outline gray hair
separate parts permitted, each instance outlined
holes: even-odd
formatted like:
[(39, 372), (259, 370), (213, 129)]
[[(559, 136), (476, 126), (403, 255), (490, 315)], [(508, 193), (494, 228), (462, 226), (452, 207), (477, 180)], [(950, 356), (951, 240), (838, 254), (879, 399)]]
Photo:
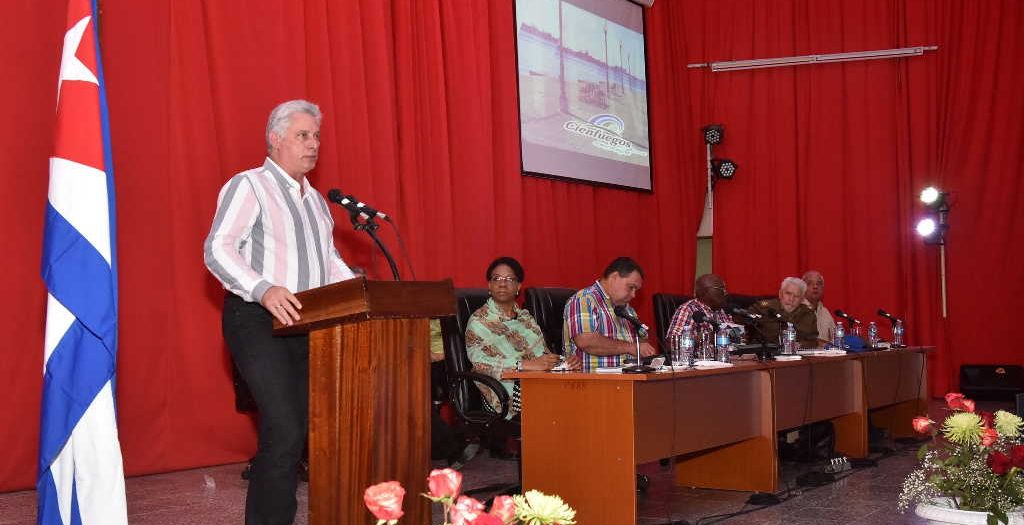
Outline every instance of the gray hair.
[(788, 285), (793, 285), (797, 286), (800, 291), (801, 295), (806, 294), (807, 285), (805, 281), (799, 278), (795, 277), (786, 277), (782, 282), (780, 286), (780, 292)]
[(290, 123), (292, 115), (299, 112), (303, 112), (310, 115), (315, 119), (318, 126), (322, 123), (322, 113), (317, 105), (306, 100), (297, 99), (284, 102), (275, 107), (270, 114), (267, 125), (266, 134), (267, 151), (270, 153), (272, 149), (270, 134), (272, 134), (283, 137)]

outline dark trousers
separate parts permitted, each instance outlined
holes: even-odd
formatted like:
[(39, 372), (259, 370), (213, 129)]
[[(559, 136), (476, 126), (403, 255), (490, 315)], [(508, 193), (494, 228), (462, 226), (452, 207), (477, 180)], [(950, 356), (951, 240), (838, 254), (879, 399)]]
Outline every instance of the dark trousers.
[(246, 501), (245, 525), (287, 525), (293, 522), (296, 510), (297, 467), (306, 442), (308, 414), (308, 336), (276, 337), (272, 335), (272, 316), (258, 303), (247, 303), (231, 293), (225, 299), (222, 323), (223, 333), (234, 361), (242, 377), (248, 385), (259, 411), (258, 452), (254, 459)]

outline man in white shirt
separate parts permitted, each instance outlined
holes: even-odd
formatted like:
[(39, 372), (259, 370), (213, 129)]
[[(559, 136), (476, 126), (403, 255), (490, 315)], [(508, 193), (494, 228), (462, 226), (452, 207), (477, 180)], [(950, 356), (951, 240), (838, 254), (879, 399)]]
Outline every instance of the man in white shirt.
[(206, 266), (226, 290), (222, 322), (223, 333), (234, 362), (253, 395), (259, 412), (258, 450), (252, 464), (246, 501), (245, 525), (287, 525), (293, 522), (296, 510), (297, 469), (306, 442), (308, 411), (308, 336), (275, 336), (271, 330), (274, 318), (286, 326), (299, 320), (302, 306), (295, 293), (352, 278), (354, 274), (337, 252), (333, 240), (334, 223), (324, 197), (310, 185), (305, 175), (315, 167), (319, 154), (321, 113), (316, 105), (303, 99), (282, 103), (271, 112), (266, 131), (268, 155), (261, 166), (235, 175), (222, 188), (210, 232), (203, 246)]
[(804, 301), (804, 304), (808, 305), (815, 314), (817, 319), (818, 339), (823, 342), (831, 342), (834, 337), (836, 324), (827, 307), (825, 307), (822, 301), (824, 293), (824, 280), (822, 274), (815, 270), (809, 270), (802, 276), (807, 285)]

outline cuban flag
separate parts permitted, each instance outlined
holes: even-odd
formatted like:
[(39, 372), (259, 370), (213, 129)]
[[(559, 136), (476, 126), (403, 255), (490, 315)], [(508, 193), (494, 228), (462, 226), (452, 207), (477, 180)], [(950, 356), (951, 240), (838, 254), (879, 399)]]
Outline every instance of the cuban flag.
[(127, 524), (124, 474), (115, 416), (115, 371), (117, 340), (117, 275), (116, 270), (114, 194), (106, 101), (96, 27), (96, 5), (88, 0), (70, 0), (57, 91), (55, 142), (51, 164), (43, 246), (42, 275), (48, 290), (37, 490), (39, 524)]

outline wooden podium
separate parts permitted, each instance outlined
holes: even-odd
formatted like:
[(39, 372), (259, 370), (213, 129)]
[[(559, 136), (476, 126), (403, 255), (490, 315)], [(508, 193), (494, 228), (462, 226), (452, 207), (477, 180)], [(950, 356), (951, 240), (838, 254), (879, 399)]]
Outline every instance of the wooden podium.
[(358, 278), (295, 294), (302, 303), (301, 320), (288, 328), (274, 321), (275, 334), (309, 333), (310, 369), (309, 458), (310, 474), (309, 497), (309, 524), (319, 525), (370, 523), (371, 518), (361, 498), (366, 487), (390, 479), (400, 481), (406, 490), (404, 523), (430, 523), (430, 502), (418, 494), (427, 492), (426, 477), (430, 470), (429, 319), (454, 314), (454, 297), (452, 281), (422, 282), (370, 281)]

